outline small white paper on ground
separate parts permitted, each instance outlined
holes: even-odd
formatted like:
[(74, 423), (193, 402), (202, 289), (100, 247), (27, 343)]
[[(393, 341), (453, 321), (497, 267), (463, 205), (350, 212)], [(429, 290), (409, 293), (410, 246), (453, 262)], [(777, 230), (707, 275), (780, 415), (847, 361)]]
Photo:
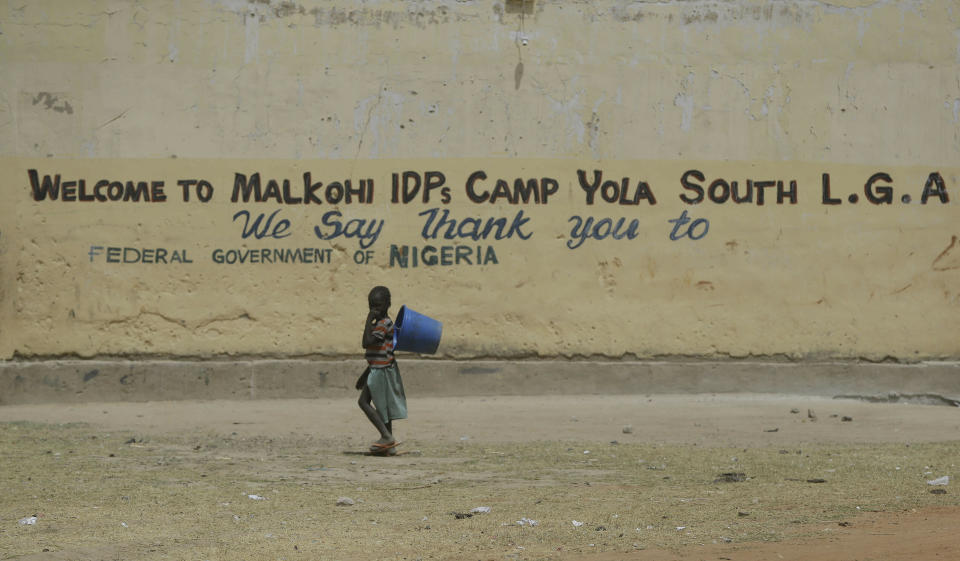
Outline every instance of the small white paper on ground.
[(581, 527), (584, 523), (580, 521), (574, 520), (573, 519), (572, 523), (574, 527)]
[(945, 476), (927, 481), (927, 485), (942, 486), (948, 485), (949, 481), (949, 476)]
[(476, 514), (483, 514), (491, 512), (491, 507), (487, 506), (480, 506), (478, 507), (472, 508), (470, 512)]
[(26, 517), (19, 520), (19, 524), (22, 525), (35, 525), (37, 522), (38, 518), (35, 516), (28, 516), (30, 517)]
[(265, 497), (259, 495), (253, 494), (248, 494), (247, 497), (253, 500), (266, 500)]

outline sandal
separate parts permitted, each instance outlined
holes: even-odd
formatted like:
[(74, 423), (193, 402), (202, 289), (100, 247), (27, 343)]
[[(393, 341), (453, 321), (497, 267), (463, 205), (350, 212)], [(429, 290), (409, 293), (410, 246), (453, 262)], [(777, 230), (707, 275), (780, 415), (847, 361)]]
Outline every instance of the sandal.
[(400, 454), (396, 448), (378, 449), (373, 448), (367, 453), (371, 456), (382, 457), (391, 457)]

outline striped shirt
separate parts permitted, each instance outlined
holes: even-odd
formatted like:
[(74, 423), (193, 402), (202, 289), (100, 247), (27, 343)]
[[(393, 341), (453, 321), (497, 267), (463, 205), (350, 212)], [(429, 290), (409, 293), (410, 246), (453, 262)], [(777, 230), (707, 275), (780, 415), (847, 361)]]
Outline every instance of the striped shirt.
[(372, 336), (375, 341), (374, 345), (366, 347), (365, 357), (368, 363), (372, 367), (381, 367), (388, 366), (394, 363), (394, 326), (393, 322), (388, 316), (378, 321), (372, 332)]

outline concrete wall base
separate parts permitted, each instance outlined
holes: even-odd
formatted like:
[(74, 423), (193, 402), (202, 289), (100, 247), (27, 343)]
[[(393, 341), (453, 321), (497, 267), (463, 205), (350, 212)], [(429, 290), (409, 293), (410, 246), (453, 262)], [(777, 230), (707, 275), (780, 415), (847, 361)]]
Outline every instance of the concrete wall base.
[[(600, 394), (768, 393), (886, 399), (890, 396), (949, 403), (960, 399), (960, 362), (928, 362), (909, 364), (846, 362), (795, 363), (740, 361), (461, 361), (404, 359), (399, 361), (408, 396)], [(143, 360), (50, 360), (0, 362), (0, 405), (62, 402), (242, 399), (345, 397), (357, 394), (353, 384), (365, 365), (362, 360), (239, 360), (235, 361)]]

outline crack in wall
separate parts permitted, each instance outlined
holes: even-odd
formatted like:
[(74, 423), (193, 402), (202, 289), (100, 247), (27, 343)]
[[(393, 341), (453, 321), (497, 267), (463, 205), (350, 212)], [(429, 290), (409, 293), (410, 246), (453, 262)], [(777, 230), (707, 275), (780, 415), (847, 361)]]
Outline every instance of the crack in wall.
[(382, 101), (382, 92), (384, 91), (385, 87), (381, 84), (378, 88), (377, 98), (367, 112), (366, 118), (360, 133), (357, 148), (354, 159), (359, 159), (365, 136), (372, 120), (373, 120), (373, 114), (380, 105)]
[(193, 322), (180, 318), (174, 317), (157, 311), (145, 310), (134, 316), (114, 319), (107, 321), (108, 324), (120, 324), (139, 323), (142, 317), (147, 316), (153, 316), (161, 319), (166, 322), (177, 326), (183, 328), (195, 330), (206, 328), (217, 323), (229, 322), (241, 320), (256, 321), (247, 311), (241, 312), (234, 315), (224, 315), (216, 316), (202, 320)]

